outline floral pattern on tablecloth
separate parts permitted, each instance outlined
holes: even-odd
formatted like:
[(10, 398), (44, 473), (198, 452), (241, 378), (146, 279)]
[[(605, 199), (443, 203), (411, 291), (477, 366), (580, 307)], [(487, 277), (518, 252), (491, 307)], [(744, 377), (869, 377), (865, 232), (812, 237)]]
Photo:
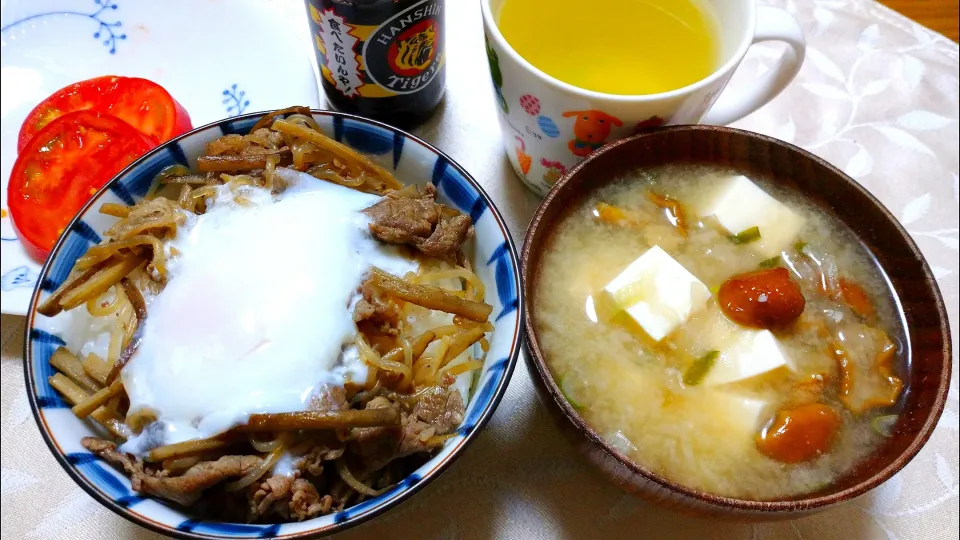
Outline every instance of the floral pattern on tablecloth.
[[(957, 45), (868, 0), (764, 0), (795, 13), (808, 34), (808, 59), (798, 79), (774, 102), (734, 125), (779, 137), (817, 153), (858, 179), (898, 216), (918, 242), (939, 281), (948, 309), (955, 343), (953, 377), (946, 409), (929, 443), (903, 471), (879, 489), (847, 505), (791, 522), (755, 525), (718, 522), (665, 511), (627, 496), (588, 467), (562, 438), (534, 394), (526, 367), (519, 365), (506, 396), (488, 427), (450, 470), (408, 502), (369, 523), (336, 537), (345, 540), (368, 538), (482, 538), (516, 539), (708, 538), (750, 540), (822, 539), (925, 539), (958, 538), (958, 404), (956, 346), (958, 311), (958, 245), (960, 76)], [(154, 540), (160, 536), (128, 523), (100, 506), (73, 484), (47, 451), (33, 422), (22, 385), (22, 319), (4, 316), (2, 320), (2, 538)], [(477, 84), (475, 65), (485, 65), (479, 10), (474, 2), (448, 2), (448, 23), (459, 39), (448, 41), (448, 88), (444, 106), (419, 133), (449, 153), (479, 179), (497, 203), (518, 242), (538, 201), (516, 180), (502, 151), (494, 104), (485, 86)], [(728, 90), (732, 92), (769, 67), (776, 57), (775, 47), (752, 51)]]

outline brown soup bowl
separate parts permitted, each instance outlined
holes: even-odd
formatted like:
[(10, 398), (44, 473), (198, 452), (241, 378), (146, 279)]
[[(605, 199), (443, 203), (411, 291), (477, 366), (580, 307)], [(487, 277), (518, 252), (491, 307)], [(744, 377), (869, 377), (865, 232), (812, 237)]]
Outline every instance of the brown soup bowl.
[[(937, 283), (916, 244), (896, 219), (876, 198), (837, 168), (798, 147), (758, 134), (729, 128), (706, 126), (677, 126), (646, 133), (606, 145), (578, 164), (559, 181), (536, 211), (526, 235), (522, 252), (523, 288), (530, 307), (525, 321), (527, 333), (527, 362), (540, 398), (575, 447), (612, 482), (639, 496), (679, 510), (740, 520), (765, 520), (797, 517), (857, 497), (887, 481), (913, 458), (929, 438), (944, 408), (951, 371), (951, 347), (946, 310)], [(909, 389), (893, 433), (873, 454), (831, 485), (816, 492), (786, 499), (758, 501), (719, 496), (681, 485), (655, 473), (622, 454), (590, 427), (564, 397), (547, 364), (537, 330), (537, 286), (541, 261), (555, 227), (589, 192), (626, 174), (668, 164), (716, 165), (753, 177), (761, 177), (795, 191), (847, 225), (882, 267), (902, 307), (906, 332)]]

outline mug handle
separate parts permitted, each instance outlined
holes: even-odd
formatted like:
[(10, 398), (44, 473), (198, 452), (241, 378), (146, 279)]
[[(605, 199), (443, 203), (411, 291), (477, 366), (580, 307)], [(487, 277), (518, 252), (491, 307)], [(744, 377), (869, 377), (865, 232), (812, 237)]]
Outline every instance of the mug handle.
[(736, 121), (766, 104), (780, 93), (797, 75), (802, 65), (805, 54), (806, 45), (802, 29), (794, 17), (782, 9), (759, 5), (757, 13), (757, 24), (752, 44), (768, 41), (780, 41), (786, 43), (788, 47), (774, 67), (754, 84), (735, 95), (729, 92), (723, 92), (718, 100), (704, 116), (700, 123), (718, 125), (725, 125)]

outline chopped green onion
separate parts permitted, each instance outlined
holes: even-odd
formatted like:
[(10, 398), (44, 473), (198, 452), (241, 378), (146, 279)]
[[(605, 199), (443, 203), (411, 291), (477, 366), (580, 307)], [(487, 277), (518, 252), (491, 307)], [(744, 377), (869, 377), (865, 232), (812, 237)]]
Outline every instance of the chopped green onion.
[(795, 252), (796, 251), (800, 253), (805, 253), (805, 251), (808, 246), (809, 245), (805, 242), (801, 241), (797, 241), (794, 245)]
[(719, 351), (713, 349), (692, 363), (683, 375), (683, 383), (688, 386), (694, 386), (700, 384), (712, 368), (719, 356)]
[(873, 421), (873, 426), (876, 432), (882, 436), (888, 438), (892, 436), (894, 428), (898, 419), (898, 415), (886, 415), (877, 417)]
[(572, 387), (571, 377), (566, 373), (560, 376), (559, 385), (560, 390), (565, 399), (576, 409), (583, 409), (583, 404), (576, 398), (576, 393)]
[(738, 233), (737, 234), (728, 236), (731, 242), (738, 245), (745, 244), (755, 241), (761, 238), (759, 227), (755, 226)]
[(762, 269), (770, 269), (775, 268), (779, 266), (781, 262), (781, 256), (775, 256), (760, 262), (758, 266)]
[(810, 489), (810, 493), (815, 493), (823, 490), (827, 488), (833, 484), (829, 481), (827, 482), (822, 482), (812, 485)]

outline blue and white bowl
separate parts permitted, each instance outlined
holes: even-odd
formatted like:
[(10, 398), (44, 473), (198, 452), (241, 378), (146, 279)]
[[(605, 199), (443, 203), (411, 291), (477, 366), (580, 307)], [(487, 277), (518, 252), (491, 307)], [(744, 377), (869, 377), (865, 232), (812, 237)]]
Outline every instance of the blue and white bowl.
[(330, 534), (368, 520), (410, 497), (449, 466), (486, 424), (504, 393), (518, 357), (521, 339), (523, 303), (516, 251), (504, 221), (487, 194), (467, 172), (436, 148), (413, 136), (386, 125), (350, 115), (318, 110), (312, 115), (327, 135), (370, 156), (406, 183), (434, 183), (440, 201), (470, 215), (476, 223), (472, 265), (488, 291), (487, 301), (492, 303), (494, 329), (485, 363), (475, 384), (460, 428), (438, 454), (383, 495), (334, 514), (296, 523), (265, 525), (213, 522), (132, 490), (128, 478), (84, 449), (80, 443), (82, 437), (96, 434), (89, 424), (78, 419), (47, 381), (54, 372), (48, 361), (53, 351), (65, 342), (50, 330), (49, 319), (36, 313), (36, 307), (66, 279), (76, 260), (95, 244), (115, 219), (97, 212), (104, 202), (132, 205), (144, 196), (156, 174), (174, 163), (194, 167), (206, 143), (228, 133), (246, 133), (264, 113), (249, 114), (200, 127), (157, 148), (130, 165), (93, 197), (74, 219), (53, 250), (43, 269), (28, 312), (24, 367), (30, 404), (44, 439), (62, 466), (78, 485), (110, 510), (144, 527), (174, 537), (192, 539), (281, 538), (300, 540)]

